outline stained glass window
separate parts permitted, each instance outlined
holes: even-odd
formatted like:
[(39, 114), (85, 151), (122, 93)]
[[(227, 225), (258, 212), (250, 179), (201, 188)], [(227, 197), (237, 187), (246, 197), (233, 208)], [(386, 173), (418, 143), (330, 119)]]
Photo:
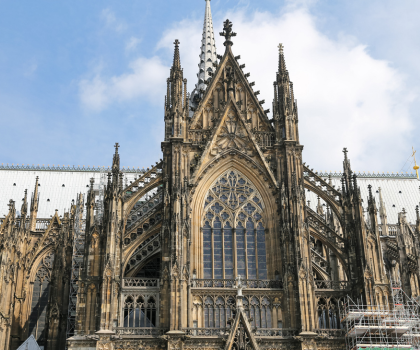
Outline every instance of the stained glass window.
[(221, 279), (232, 279), (238, 276), (249, 279), (267, 279), (266, 249), (264, 219), (264, 202), (252, 182), (239, 172), (235, 170), (229, 170), (217, 179), (213, 184), (205, 197), (204, 206), (203, 231), (203, 268), (204, 278)]

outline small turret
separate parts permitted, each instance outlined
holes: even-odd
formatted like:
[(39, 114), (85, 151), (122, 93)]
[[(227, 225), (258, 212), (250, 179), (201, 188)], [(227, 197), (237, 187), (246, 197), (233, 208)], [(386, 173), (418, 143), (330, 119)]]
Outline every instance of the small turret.
[(183, 78), (183, 71), (181, 67), (179, 47), (180, 42), (176, 39), (174, 43), (175, 46), (173, 64), (170, 71), (170, 76), (167, 82), (167, 95), (165, 99), (166, 103), (165, 108), (165, 141), (168, 141), (172, 137), (182, 137), (186, 138), (186, 117), (188, 113), (187, 84), (187, 80)]
[(379, 194), (379, 210), (381, 225), (381, 232), (383, 236), (388, 236), (389, 234), (387, 220), (387, 216), (385, 204), (383, 200), (382, 191), (380, 187), (378, 188)]
[(284, 52), (284, 46), (279, 43), (279, 65), (274, 86), (273, 114), (275, 123), (276, 135), (276, 142), (285, 141), (295, 141), (299, 143), (298, 120), (297, 103), (294, 98), (293, 84), (290, 80), (289, 73), (286, 67)]
[(119, 143), (116, 143), (114, 147), (115, 147), (115, 152), (113, 156), (112, 173), (113, 182), (112, 180), (113, 185), (113, 189), (114, 188), (118, 187), (118, 176), (120, 169), (120, 157), (118, 152), (118, 148), (120, 147)]

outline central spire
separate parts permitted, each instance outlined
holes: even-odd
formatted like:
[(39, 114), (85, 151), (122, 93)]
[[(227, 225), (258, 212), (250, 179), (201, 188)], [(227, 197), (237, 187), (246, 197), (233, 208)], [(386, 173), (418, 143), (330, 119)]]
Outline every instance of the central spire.
[(209, 72), (214, 72), (215, 70), (212, 64), (217, 62), (217, 58), (215, 41), (210, 4), (210, 0), (206, 0), (206, 4), (202, 37), (200, 55), (199, 71), (197, 75), (198, 79), (198, 83), (196, 84), (195, 88), (191, 94), (190, 104), (193, 109), (198, 105), (201, 94), (206, 88), (205, 81), (210, 77)]

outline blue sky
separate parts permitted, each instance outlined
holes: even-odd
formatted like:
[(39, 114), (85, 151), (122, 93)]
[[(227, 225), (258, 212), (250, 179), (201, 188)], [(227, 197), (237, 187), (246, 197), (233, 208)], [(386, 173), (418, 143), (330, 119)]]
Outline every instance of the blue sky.
[[(181, 42), (181, 62), (191, 91), (195, 82), (205, 2), (196, 0), (164, 1), (43, 1), (1, 1), (0, 8), (0, 119), (2, 131), (0, 141), (0, 163), (80, 165), (110, 165), (115, 141), (120, 143), (121, 164), (125, 166), (146, 167), (161, 158), (160, 148), (163, 132), (163, 105), (166, 83), (172, 58), (172, 42), (177, 37)], [(281, 1), (267, 0), (253, 1), (213, 0), (211, 4), (216, 35), (222, 28), (222, 21), (229, 16), (238, 35), (234, 41), (234, 53), (240, 55), (266, 102), (265, 108), (270, 108), (277, 57), (277, 43), (284, 42), (287, 63), (295, 88), (299, 109), (301, 143), (305, 145), (304, 158), (314, 169), (337, 170), (341, 169), (342, 147), (348, 147), (354, 170), (399, 172), (410, 155), (411, 146), (420, 149), (418, 112), (420, 107), (419, 22), (416, 16), (420, 9), (420, 2), (407, 0), (397, 1)], [(222, 40), (217, 38), (218, 53), (223, 54)]]

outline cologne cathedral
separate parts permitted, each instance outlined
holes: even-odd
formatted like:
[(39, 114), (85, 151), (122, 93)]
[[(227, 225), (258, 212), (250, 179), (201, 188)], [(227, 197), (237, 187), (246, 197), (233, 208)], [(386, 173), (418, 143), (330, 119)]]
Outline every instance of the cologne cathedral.
[[(344, 148), (342, 172), (316, 172), (302, 160), (304, 140), (300, 140), (298, 108), (286, 63), (284, 48), (279, 44), (278, 71), (274, 76), (272, 110), (265, 109), (234, 47), (235, 34), (229, 19), (223, 23), (224, 50), (217, 55), (209, 0), (206, 4), (197, 83), (189, 94), (181, 63), (180, 43), (175, 39), (173, 62), (168, 77), (163, 117), (165, 125), (161, 146), (162, 159), (146, 169), (125, 169), (120, 166), (119, 143), (115, 145), (112, 164), (108, 169), (1, 165), (0, 221), (0, 350), (33, 349), (58, 350), (266, 350), (289, 349), (313, 350), (352, 349), (418, 349), (420, 340), (419, 299), (420, 249), (419, 182), (416, 175), (356, 173), (352, 169), (348, 151)], [(300, 116), (303, 123), (308, 116)]]

